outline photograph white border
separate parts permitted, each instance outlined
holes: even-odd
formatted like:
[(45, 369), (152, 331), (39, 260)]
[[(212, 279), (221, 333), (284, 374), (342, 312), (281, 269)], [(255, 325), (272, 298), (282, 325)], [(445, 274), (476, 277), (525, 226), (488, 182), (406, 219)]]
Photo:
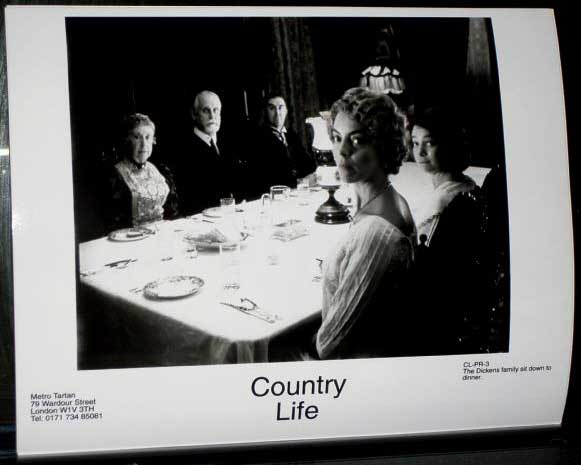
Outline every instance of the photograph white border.
[[(117, 451), (350, 438), (387, 437), (560, 425), (569, 379), (573, 324), (573, 243), (564, 101), (558, 43), (553, 13), (549, 10), (332, 8), (104, 7), (7, 7), (6, 14), (12, 188), (17, 428), (17, 453), (23, 457)], [(75, 246), (69, 96), (65, 20), (66, 16), (238, 16), (491, 17), (494, 32), (501, 93), (510, 223), (511, 307), (510, 352), (498, 354), (308, 362), (84, 371), (77, 371)], [(276, 398), (255, 398), (249, 388), (256, 376), (267, 376), (272, 380), (315, 379), (319, 377), (348, 379), (342, 397), (306, 396), (305, 400), (318, 405), (320, 413), (316, 421), (276, 422)], [(94, 422), (31, 422), (30, 413), (31, 393), (74, 392), (85, 398), (95, 398), (104, 418)], [(473, 382), (462, 381), (463, 362), (488, 361), (494, 366), (552, 365), (549, 373), (488, 376)]]

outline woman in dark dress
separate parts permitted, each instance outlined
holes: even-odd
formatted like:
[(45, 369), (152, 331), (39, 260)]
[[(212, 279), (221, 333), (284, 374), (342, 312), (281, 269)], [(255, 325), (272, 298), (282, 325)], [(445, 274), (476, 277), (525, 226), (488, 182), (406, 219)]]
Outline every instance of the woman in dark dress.
[(123, 137), (122, 151), (123, 157), (113, 168), (108, 185), (108, 198), (106, 204), (106, 211), (107, 223), (110, 230), (144, 225), (167, 218), (171, 218), (177, 216), (177, 197), (174, 184), (169, 170), (161, 166), (156, 166), (149, 161), (155, 142), (155, 125), (147, 115), (136, 113), (127, 116), (123, 121), (122, 131)]
[(410, 119), (412, 150), (415, 161), (430, 175), (434, 189), (432, 199), (415, 217), (420, 245), (416, 256), (415, 281), (419, 291), (417, 306), (424, 313), (418, 324), (418, 351), (422, 354), (440, 354), (482, 352), (482, 312), (484, 271), (482, 266), (483, 202), (480, 190), (474, 181), (462, 172), (468, 167), (469, 154), (461, 130), (457, 123), (458, 117), (439, 107), (416, 108)]

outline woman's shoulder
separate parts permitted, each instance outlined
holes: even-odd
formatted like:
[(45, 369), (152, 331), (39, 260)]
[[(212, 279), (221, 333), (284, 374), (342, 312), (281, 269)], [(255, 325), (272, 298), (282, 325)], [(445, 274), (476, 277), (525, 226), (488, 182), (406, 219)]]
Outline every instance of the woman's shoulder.
[(481, 230), (484, 224), (485, 216), (485, 200), (481, 189), (476, 184), (472, 189), (460, 192), (453, 198), (442, 213), (439, 224), (438, 229), (449, 230), (449, 229), (466, 231), (475, 230)]
[(125, 158), (122, 158), (122, 159), (118, 161), (111, 166), (111, 171), (115, 173), (119, 173), (127, 164), (127, 162)]
[(379, 215), (370, 215), (363, 215), (360, 220), (353, 225), (352, 229), (356, 229), (360, 233), (374, 234), (381, 233), (388, 233), (391, 235), (406, 237), (407, 236), (401, 229), (385, 218)]
[(352, 235), (352, 242), (357, 245), (364, 248), (369, 247), (371, 250), (373, 245), (388, 248), (392, 247), (405, 248), (411, 248), (413, 244), (414, 233), (406, 234), (386, 219), (377, 215), (366, 215), (359, 220), (351, 229)]
[(472, 185), (467, 185), (466, 188), (458, 192), (454, 197), (448, 206), (454, 208), (463, 208), (461, 207), (472, 208), (481, 205), (483, 201), (483, 196), (482, 189), (475, 183), (470, 184)]
[(462, 174), (454, 179), (445, 181), (440, 184), (435, 188), (435, 192), (436, 196), (441, 196), (448, 197), (452, 198), (459, 194), (472, 191), (477, 188), (477, 185), (472, 178), (464, 174)]
[(116, 186), (119, 184), (125, 185), (125, 181), (122, 174), (123, 166), (120, 161), (115, 164), (110, 166), (106, 170), (107, 182), (112, 185)]
[(402, 233), (407, 237), (415, 236), (416, 232), (416, 228), (412, 212), (406, 199), (400, 193), (396, 191), (396, 198), (397, 204), (401, 217), (402, 224), (399, 228)]

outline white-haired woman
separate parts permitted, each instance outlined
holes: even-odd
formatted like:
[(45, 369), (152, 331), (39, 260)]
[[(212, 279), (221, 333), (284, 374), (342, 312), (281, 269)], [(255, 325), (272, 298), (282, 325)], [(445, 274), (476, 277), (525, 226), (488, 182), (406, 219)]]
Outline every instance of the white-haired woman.
[(161, 167), (157, 167), (149, 161), (155, 141), (155, 125), (147, 115), (136, 113), (124, 118), (122, 125), (122, 146), (123, 158), (115, 165), (109, 180), (109, 197), (106, 207), (107, 225), (110, 230), (147, 224), (177, 215), (177, 196), (169, 171)]

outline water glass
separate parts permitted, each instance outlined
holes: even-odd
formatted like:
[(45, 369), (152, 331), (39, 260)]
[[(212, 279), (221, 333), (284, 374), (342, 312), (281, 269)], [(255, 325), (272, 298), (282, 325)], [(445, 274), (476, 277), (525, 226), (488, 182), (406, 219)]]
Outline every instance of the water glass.
[(172, 260), (177, 261), (188, 259), (193, 259), (198, 257), (198, 251), (196, 245), (188, 241), (184, 240), (184, 234), (165, 232), (164, 234), (160, 234), (157, 251), (161, 261), (168, 261)]
[(223, 280), (223, 288), (226, 290), (237, 290), (240, 288), (241, 272), (241, 249), (240, 243), (221, 243), (219, 247), (221, 267), (221, 271)]
[(221, 198), (220, 201), (221, 212), (223, 216), (228, 216), (235, 213), (236, 209), (235, 205), (235, 201), (234, 197), (228, 197), (226, 198)]
[(277, 225), (288, 221), (289, 215), (288, 206), (288, 200), (290, 193), (290, 189), (288, 186), (278, 185), (270, 187), (270, 194), (264, 194), (262, 197), (262, 202), (263, 206), (267, 200), (270, 219), (272, 224)]
[(308, 199), (309, 193), (309, 183), (308, 178), (303, 178), (298, 180), (297, 185), (297, 194), (299, 201), (299, 205), (304, 206), (309, 205)]
[(290, 192), (290, 188), (287, 186), (279, 185), (275, 185), (270, 188), (270, 198), (272, 202), (284, 202), (288, 199)]
[(273, 238), (269, 237), (264, 244), (264, 250), (266, 253), (266, 265), (279, 265), (281, 260), (281, 253), (282, 245), (281, 241)]

